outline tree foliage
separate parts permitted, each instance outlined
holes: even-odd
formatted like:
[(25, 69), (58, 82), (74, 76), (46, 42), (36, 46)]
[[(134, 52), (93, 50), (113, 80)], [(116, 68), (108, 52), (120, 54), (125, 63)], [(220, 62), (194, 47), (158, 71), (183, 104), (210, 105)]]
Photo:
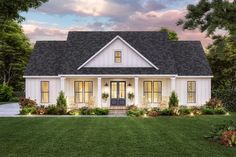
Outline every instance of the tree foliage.
[(25, 11), (26, 13), (29, 9), (30, 8), (36, 8), (40, 6), (44, 3), (48, 1), (49, 0), (1, 0), (0, 3), (0, 25), (4, 24), (6, 21), (11, 20), (15, 20), (19, 22), (23, 21), (24, 19), (25, 18), (21, 16), (20, 13)]
[(67, 105), (66, 97), (65, 96), (63, 91), (60, 91), (59, 95), (57, 99), (57, 107), (60, 108), (66, 109)]
[(179, 103), (179, 100), (177, 94), (173, 91), (172, 90), (171, 95), (169, 98), (169, 103), (168, 101), (169, 107), (177, 107)]
[(176, 32), (164, 27), (163, 26), (160, 30), (160, 32), (167, 32), (168, 34), (168, 39), (174, 41), (178, 41), (179, 37), (178, 39), (178, 34)]
[(177, 25), (182, 25), (183, 29), (187, 29), (192, 30), (198, 28), (202, 31), (200, 32), (204, 32), (206, 31), (208, 36), (212, 35), (214, 36), (216, 31), (219, 30), (224, 30), (235, 37), (236, 33), (236, 0), (232, 2), (231, 2), (227, 0), (201, 0), (195, 5), (188, 5), (187, 9), (188, 13), (186, 14), (185, 19), (182, 19), (177, 22)]
[(219, 38), (215, 39), (214, 43), (208, 47), (209, 53), (208, 51), (207, 57), (212, 69), (213, 73), (214, 76), (212, 85), (213, 89), (226, 89), (224, 88), (231, 89), (235, 89), (236, 87), (236, 44), (234, 40), (230, 37), (217, 37)]
[(27, 37), (25, 36), (21, 27), (17, 22), (10, 20), (12, 21), (8, 21), (4, 24), (6, 29), (2, 32), (0, 32), (0, 82), (3, 84), (9, 85), (18, 86), (18, 88), (22, 87), (23, 78), (23, 73), (25, 69), (27, 62), (32, 50), (31, 46)]

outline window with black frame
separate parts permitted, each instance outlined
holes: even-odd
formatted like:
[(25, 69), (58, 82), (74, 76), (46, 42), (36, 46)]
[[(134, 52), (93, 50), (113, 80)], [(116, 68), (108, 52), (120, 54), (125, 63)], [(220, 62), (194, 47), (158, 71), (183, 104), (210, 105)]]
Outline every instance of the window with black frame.
[(144, 95), (147, 101), (150, 103), (152, 102), (152, 81), (144, 81)]
[(158, 103), (162, 101), (162, 82), (160, 81), (154, 81), (153, 84), (153, 101), (154, 103)]
[(74, 84), (74, 95), (75, 103), (88, 103), (90, 98), (93, 96), (93, 82), (91, 81), (75, 81)]
[(188, 81), (187, 84), (187, 102), (190, 103), (196, 103), (196, 81)]
[(49, 81), (41, 81), (41, 103), (48, 103), (49, 101)]

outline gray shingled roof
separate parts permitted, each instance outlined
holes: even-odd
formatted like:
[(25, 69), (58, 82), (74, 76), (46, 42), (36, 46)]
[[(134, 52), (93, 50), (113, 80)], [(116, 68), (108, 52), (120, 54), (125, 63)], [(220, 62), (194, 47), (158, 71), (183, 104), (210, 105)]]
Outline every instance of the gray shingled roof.
[[(188, 76), (200, 76), (198, 75), (207, 76), (213, 75), (205, 56), (201, 43), (198, 41), (168, 41), (166, 33), (158, 32), (111, 32), (69, 32), (67, 41), (38, 41), (36, 43), (25, 73), (26, 76), (39, 75), (79, 74), (174, 74)], [(118, 35), (121, 37), (150, 61), (160, 69), (150, 68), (83, 68), (79, 70), (76, 69), (80, 66), (115, 37)]]

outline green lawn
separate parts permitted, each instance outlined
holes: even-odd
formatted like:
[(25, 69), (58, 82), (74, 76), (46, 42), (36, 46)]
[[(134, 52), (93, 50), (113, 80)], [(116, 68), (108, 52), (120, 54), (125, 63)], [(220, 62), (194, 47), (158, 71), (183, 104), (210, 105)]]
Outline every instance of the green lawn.
[(192, 118), (188, 117), (169, 117), (147, 118), (61, 118), (0, 118), (0, 157), (17, 156), (25, 157), (30, 156), (58, 156), (87, 156), (91, 157), (98, 156), (104, 157), (111, 156), (149, 156), (171, 157), (175, 156), (188, 157), (194, 156), (199, 157), (203, 156), (210, 157), (233, 157), (236, 153), (236, 148), (227, 148), (219, 144), (210, 142), (202, 137), (207, 134), (212, 125), (231, 119), (236, 120), (236, 112), (230, 116), (201, 116)]

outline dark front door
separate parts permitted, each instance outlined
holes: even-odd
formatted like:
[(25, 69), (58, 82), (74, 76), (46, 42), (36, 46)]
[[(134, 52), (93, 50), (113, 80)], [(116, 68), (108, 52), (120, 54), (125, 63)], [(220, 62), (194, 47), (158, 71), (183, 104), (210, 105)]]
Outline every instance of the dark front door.
[(126, 103), (126, 82), (124, 81), (111, 81), (110, 86), (111, 94), (111, 98), (110, 96), (111, 100), (110, 101), (112, 106), (118, 106), (125, 105)]

